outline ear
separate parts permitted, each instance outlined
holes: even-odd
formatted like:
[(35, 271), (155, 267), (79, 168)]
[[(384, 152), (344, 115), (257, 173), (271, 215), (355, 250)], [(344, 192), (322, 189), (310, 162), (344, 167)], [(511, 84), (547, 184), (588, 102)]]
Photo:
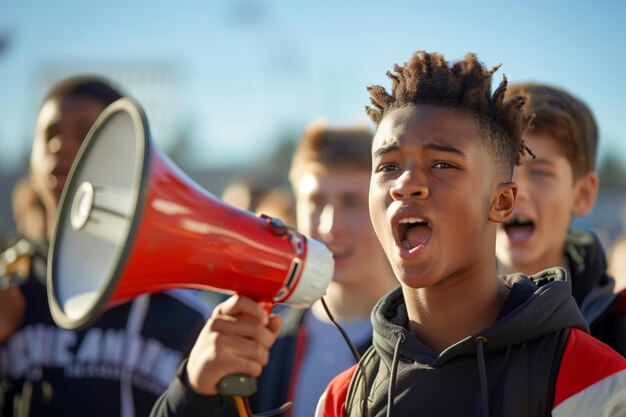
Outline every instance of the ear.
[(516, 182), (511, 181), (498, 184), (494, 193), (494, 198), (490, 206), (488, 219), (493, 222), (498, 223), (503, 223), (512, 213), (515, 203), (518, 188)]
[(598, 175), (594, 172), (588, 172), (576, 180), (574, 187), (574, 198), (571, 213), (573, 217), (579, 217), (587, 215), (593, 208), (596, 200), (599, 186), (599, 180)]

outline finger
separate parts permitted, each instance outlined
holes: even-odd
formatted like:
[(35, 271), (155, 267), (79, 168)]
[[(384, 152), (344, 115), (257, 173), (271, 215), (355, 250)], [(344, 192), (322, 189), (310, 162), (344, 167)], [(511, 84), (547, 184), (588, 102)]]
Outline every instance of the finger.
[(268, 321), (268, 314), (261, 304), (245, 296), (239, 295), (234, 295), (218, 306), (218, 314), (235, 316), (242, 315), (250, 317), (252, 319), (257, 320), (266, 325)]
[(261, 375), (264, 365), (257, 361), (242, 357), (238, 357), (237, 359), (229, 361), (228, 366), (223, 373), (221, 377), (234, 374), (242, 374), (247, 375), (253, 377), (257, 377)]
[(222, 334), (217, 337), (215, 342), (218, 355), (218, 360), (222, 357), (231, 357), (240, 360), (252, 361), (262, 366), (267, 365), (269, 358), (269, 349), (258, 342), (235, 335), (226, 335)]
[(233, 373), (246, 371), (246, 363), (253, 362), (257, 364), (260, 369), (269, 361), (269, 350), (262, 346), (258, 343), (251, 340), (228, 334), (214, 334), (210, 341), (206, 344), (200, 345), (196, 344), (192, 350), (189, 360), (189, 364), (199, 378), (214, 378), (218, 379), (225, 375)]
[(20, 315), (25, 308), (26, 303), (25, 298), (19, 288), (15, 286), (10, 286), (4, 290), (0, 291), (0, 309), (8, 311), (12, 315)]
[(276, 332), (264, 325), (239, 318), (228, 316), (210, 318), (205, 327), (206, 331), (210, 334), (223, 334), (235, 336), (252, 340), (268, 348), (272, 345), (276, 337)]
[(17, 329), (21, 325), (24, 315), (26, 307), (26, 301), (20, 289), (16, 287), (9, 287), (9, 288), (0, 292), (0, 343), (6, 341)]
[(241, 339), (227, 335), (212, 335), (216, 337), (219, 336), (219, 340), (205, 341), (209, 344), (196, 343), (190, 354), (186, 369), (189, 384), (194, 391), (206, 395), (217, 395), (217, 385), (220, 380), (227, 375), (239, 373), (254, 376), (259, 376), (268, 356), (262, 353), (261, 349), (250, 344), (249, 340)]
[(282, 318), (280, 315), (276, 314), (271, 314), (269, 318), (269, 322), (267, 327), (270, 331), (272, 334), (277, 335), (282, 325)]

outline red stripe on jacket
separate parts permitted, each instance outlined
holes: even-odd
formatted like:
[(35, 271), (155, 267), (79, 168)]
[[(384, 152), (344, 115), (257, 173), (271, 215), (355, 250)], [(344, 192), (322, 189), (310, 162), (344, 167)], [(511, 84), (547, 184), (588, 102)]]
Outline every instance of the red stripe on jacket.
[(626, 289), (623, 290), (619, 292), (619, 296), (620, 298), (618, 303), (613, 308), (611, 313), (624, 314), (626, 313)]
[(553, 408), (595, 383), (620, 371), (626, 369), (626, 359), (603, 343), (584, 332), (578, 329), (572, 329), (569, 334), (561, 362), (556, 384), (554, 404)]
[[(562, 358), (556, 383), (553, 409), (564, 401), (581, 392), (596, 383), (621, 371), (626, 369), (626, 359), (612, 349), (607, 345), (578, 329), (571, 329)], [(345, 416), (345, 408), (349, 385), (353, 375), (357, 369), (355, 365), (334, 378), (326, 390), (323, 411), (324, 417), (336, 417)]]
[[(294, 358), (290, 378), (291, 383), (287, 395), (287, 401), (292, 402), (295, 395), (296, 386), (298, 382), (298, 377), (306, 348), (308, 339), (308, 330), (303, 326), (299, 326), (296, 332), (296, 340)], [(293, 407), (291, 407), (285, 412), (285, 417), (291, 417), (293, 414)]]
[(326, 397), (324, 403), (323, 415), (327, 417), (330, 416), (345, 416), (345, 408), (348, 391), (349, 386), (353, 375), (357, 369), (357, 365), (354, 365), (334, 378), (328, 386), (325, 392)]

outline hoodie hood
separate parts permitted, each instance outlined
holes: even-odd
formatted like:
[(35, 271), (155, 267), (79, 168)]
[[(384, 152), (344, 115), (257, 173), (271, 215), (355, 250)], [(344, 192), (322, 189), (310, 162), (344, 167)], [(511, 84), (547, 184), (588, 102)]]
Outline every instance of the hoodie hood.
[(521, 343), (547, 335), (566, 328), (578, 328), (588, 332), (588, 327), (571, 294), (570, 282), (566, 278), (566, 272), (561, 268), (552, 268), (529, 277), (522, 274), (515, 274), (502, 277), (510, 291), (501, 314), (495, 323), (489, 327), (452, 345), (438, 355), (429, 347), (418, 340), (408, 329), (408, 315), (401, 288), (397, 288), (378, 302), (372, 314), (374, 333), (373, 344), (383, 360), (390, 366), (393, 360), (394, 352), (399, 337), (404, 338), (399, 347), (398, 355), (412, 361), (439, 368), (453, 358), (465, 355), (476, 355), (476, 338), (481, 337), (487, 340), (484, 346), (485, 353)]
[(614, 289), (615, 283), (614, 279), (607, 275), (607, 262), (603, 247), (595, 234), (576, 230), (570, 230), (566, 239), (564, 249), (572, 285), (572, 294), (586, 320), (592, 325), (616, 300)]
[(370, 417), (414, 415), (417, 409), (423, 415), (509, 416), (516, 417), (548, 415), (552, 405), (549, 392), (554, 385), (554, 376), (559, 364), (563, 346), (571, 328), (589, 330), (571, 294), (571, 285), (563, 268), (553, 268), (530, 277), (520, 274), (501, 277), (510, 291), (495, 322), (486, 328), (454, 344), (438, 354), (415, 337), (408, 329), (408, 314), (401, 289), (395, 289), (379, 302), (372, 313), (374, 349), (364, 362), (363, 380), (368, 388), (361, 391), (367, 400), (361, 402)]

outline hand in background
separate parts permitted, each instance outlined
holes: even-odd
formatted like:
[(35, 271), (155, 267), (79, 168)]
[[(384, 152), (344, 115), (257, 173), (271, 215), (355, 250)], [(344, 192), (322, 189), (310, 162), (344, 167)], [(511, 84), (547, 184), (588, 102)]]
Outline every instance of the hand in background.
[(17, 329), (21, 325), (24, 315), (26, 307), (26, 301), (20, 289), (15, 286), (10, 286), (7, 288), (0, 290), (0, 343), (5, 342)]
[(255, 377), (260, 375), (269, 358), (269, 351), (275, 340), (281, 325), (281, 318), (277, 315), (268, 315), (262, 305), (244, 296), (235, 295), (217, 306), (201, 332), (191, 352), (186, 368), (189, 385), (195, 392), (206, 395), (217, 395), (217, 383), (225, 376), (233, 374), (243, 374)]

